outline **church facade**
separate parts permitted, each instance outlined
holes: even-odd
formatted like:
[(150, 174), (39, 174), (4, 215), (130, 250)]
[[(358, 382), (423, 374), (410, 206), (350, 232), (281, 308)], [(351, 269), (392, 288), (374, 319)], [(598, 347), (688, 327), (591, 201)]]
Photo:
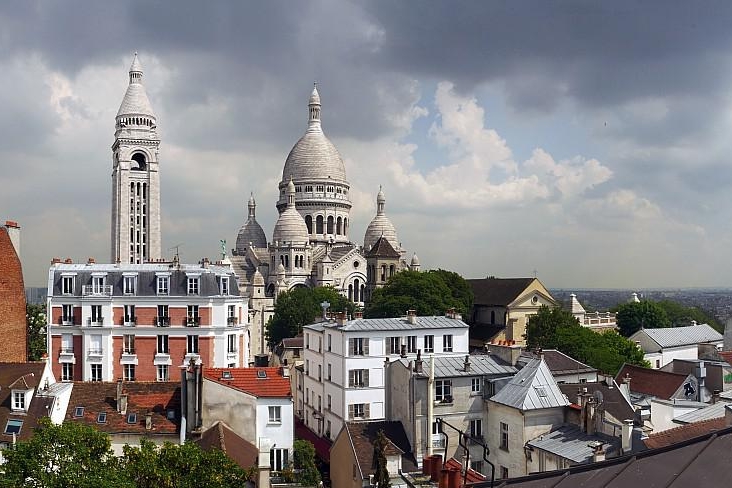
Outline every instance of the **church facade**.
[[(354, 242), (350, 234), (352, 203), (349, 196), (350, 187), (342, 157), (323, 131), (321, 123), (321, 98), (315, 86), (308, 101), (308, 122), (306, 132), (296, 143), (287, 156), (279, 185), (279, 197), (276, 203), (279, 214), (270, 240), (256, 219), (256, 203), (253, 196), (249, 199), (247, 219), (239, 231), (231, 260), (241, 288), (246, 289), (250, 297), (250, 309), (255, 316), (252, 322), (266, 323), (278, 294), (296, 287), (331, 286), (356, 303), (362, 305), (367, 302), (374, 289), (384, 284), (388, 277), (403, 269), (420, 269), (416, 254), (407, 263), (406, 252), (398, 241), (396, 229), (384, 212), (386, 200), (382, 189), (377, 196), (377, 212), (367, 228), (362, 242)], [(253, 342), (258, 342), (264, 353), (264, 344), (252, 337)]]

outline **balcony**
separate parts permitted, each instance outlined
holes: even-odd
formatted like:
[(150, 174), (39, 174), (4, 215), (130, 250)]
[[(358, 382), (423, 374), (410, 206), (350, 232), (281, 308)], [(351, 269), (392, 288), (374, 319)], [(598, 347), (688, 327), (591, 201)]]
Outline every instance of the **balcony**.
[(227, 325), (232, 325), (230, 326), (238, 325), (238, 317), (228, 317), (227, 320)]
[(74, 317), (61, 317), (60, 322), (60, 324), (65, 326), (74, 325)]
[(138, 317), (135, 316), (131, 317), (124, 317), (123, 320), (123, 326), (132, 327), (136, 326), (137, 318)]
[(101, 348), (89, 348), (88, 351), (88, 356), (96, 356), (100, 357), (103, 356), (103, 349)]
[(138, 364), (136, 353), (134, 348), (128, 348), (122, 351), (120, 360), (120, 364)]
[(113, 288), (111, 285), (84, 285), (82, 288), (82, 296), (112, 296), (112, 292)]
[(104, 325), (104, 318), (100, 316), (100, 317), (91, 318), (91, 317), (87, 319), (87, 325), (90, 326), (100, 326)]
[(75, 363), (75, 358), (74, 354), (73, 347), (61, 347), (59, 354), (59, 363)]
[(170, 317), (168, 316), (157, 316), (156, 319), (156, 326), (159, 327), (169, 327), (170, 325)]
[(187, 317), (186, 320), (185, 325), (188, 327), (199, 327), (200, 325), (200, 317)]

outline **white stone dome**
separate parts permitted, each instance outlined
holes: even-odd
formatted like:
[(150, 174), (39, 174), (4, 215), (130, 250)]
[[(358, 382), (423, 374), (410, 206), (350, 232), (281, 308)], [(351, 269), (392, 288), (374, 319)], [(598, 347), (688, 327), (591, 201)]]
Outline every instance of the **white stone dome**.
[(322, 130), (320, 118), (320, 97), (315, 86), (309, 100), (309, 121), (307, 131), (298, 141), (289, 153), (284, 166), (282, 180), (284, 182), (291, 178), (298, 182), (316, 180), (330, 180), (338, 182), (346, 182), (345, 166), (341, 156), (333, 144), (325, 135)]
[(381, 187), (377, 196), (377, 213), (367, 227), (364, 237), (364, 248), (367, 252), (382, 235), (386, 238), (395, 250), (399, 250), (399, 243), (396, 230), (394, 226), (384, 212), (385, 202), (385, 197)]
[(419, 266), (420, 262), (415, 252), (411, 260), (411, 266)]
[(308, 242), (309, 236), (307, 227), (303, 218), (295, 207), (295, 187), (291, 178), (287, 186), (287, 195), (288, 201), (287, 206), (279, 216), (274, 228), (273, 237), (273, 241), (292, 243), (292, 242), (300, 244)]
[(267, 248), (267, 238), (261, 226), (256, 220), (255, 214), (256, 204), (253, 195), (249, 198), (248, 207), (248, 219), (239, 231), (236, 242), (236, 250), (238, 255), (244, 255), (250, 243), (256, 248)]

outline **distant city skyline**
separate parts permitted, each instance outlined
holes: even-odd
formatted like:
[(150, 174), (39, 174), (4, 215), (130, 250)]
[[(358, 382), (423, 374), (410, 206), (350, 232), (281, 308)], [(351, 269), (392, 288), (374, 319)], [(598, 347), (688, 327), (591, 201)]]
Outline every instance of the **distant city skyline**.
[(0, 80), (0, 220), (18, 221), (26, 286), (45, 286), (51, 257), (106, 261), (109, 256), (113, 121), (126, 89), (131, 58), (137, 50), (145, 70), (145, 83), (159, 123), (163, 255), (171, 258), (177, 245), (185, 262), (218, 257), (221, 238), (230, 250), (246, 217), (247, 198), (254, 191), (258, 219), (269, 234), (276, 218), (277, 185), (288, 151), (301, 135), (307, 115), (303, 107), (316, 80), (323, 105), (323, 129), (344, 157), (353, 203), (351, 239), (358, 243), (375, 211), (375, 194), (383, 184), (389, 215), (405, 248), (416, 252), (424, 269), (444, 267), (470, 278), (537, 276), (548, 288), (601, 288), (732, 287), (732, 262), (727, 253), (731, 241), (732, 133), (732, 6), (722, 3), (702, 7), (680, 2), (619, 2), (596, 4), (524, 2), (510, 4), (437, 2), (423, 4), (349, 1), (220, 3), (203, 9), (198, 2), (97, 4), (92, 2), (0, 5), (0, 67), (5, 75)]

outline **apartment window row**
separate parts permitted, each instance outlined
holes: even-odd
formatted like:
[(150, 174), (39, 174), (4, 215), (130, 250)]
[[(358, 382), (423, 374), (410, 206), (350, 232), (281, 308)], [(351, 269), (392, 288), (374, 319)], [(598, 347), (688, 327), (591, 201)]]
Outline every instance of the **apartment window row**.
[(349, 348), (348, 352), (349, 356), (369, 356), (369, 338), (350, 338), (349, 341)]
[(364, 388), (369, 386), (369, 369), (355, 369), (353, 370), (349, 370), (349, 381), (348, 385), (352, 388)]
[[(70, 304), (63, 304), (61, 307), (61, 325), (79, 325), (75, 316), (75, 308), (80, 308)], [(123, 312), (120, 325), (129, 326), (133, 326), (137, 324), (138, 318), (136, 314), (137, 310), (135, 305), (128, 304), (123, 306)], [(102, 305), (89, 305), (89, 315), (87, 319), (87, 325), (105, 325)], [(190, 326), (199, 326), (201, 322), (200, 309), (200, 305), (187, 305), (186, 310), (186, 318), (185, 325)], [(155, 316), (154, 325), (159, 326), (170, 326), (169, 305), (157, 305), (157, 315)], [(236, 309), (236, 305), (228, 305), (227, 310), (227, 323), (230, 325), (237, 325)]]
[[(74, 381), (74, 363), (61, 363), (61, 381), (67, 382), (70, 381)], [(123, 364), (123, 377), (124, 381), (136, 381), (136, 365), (132, 364)], [(157, 381), (169, 381), (169, 369), (168, 365), (156, 365), (156, 377)], [(91, 381), (102, 381), (103, 368), (101, 364), (90, 364)]]
[(368, 419), (370, 415), (370, 404), (366, 403), (359, 403), (355, 404), (348, 404), (348, 416), (349, 420), (358, 419)]

